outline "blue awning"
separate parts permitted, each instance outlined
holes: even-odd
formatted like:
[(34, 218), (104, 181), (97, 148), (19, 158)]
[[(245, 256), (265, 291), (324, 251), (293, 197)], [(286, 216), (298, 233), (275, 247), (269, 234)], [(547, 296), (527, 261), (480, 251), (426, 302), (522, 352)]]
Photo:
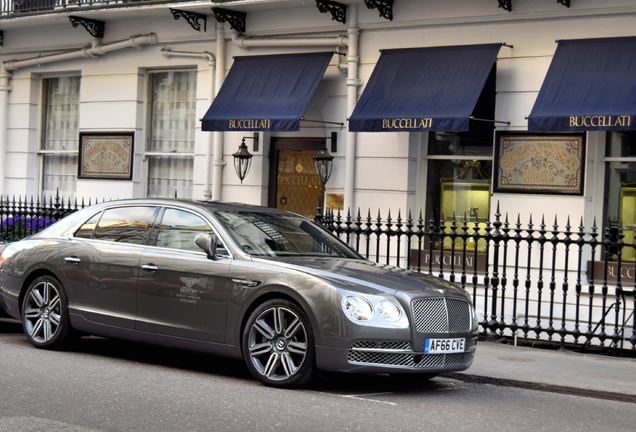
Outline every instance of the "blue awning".
[(581, 131), (636, 130), (636, 37), (624, 37), (559, 41), (556, 51), (534, 106), (528, 120), (528, 130), (533, 131)]
[(300, 129), (300, 119), (304, 113), (333, 55), (333, 52), (235, 57), (234, 62), (218, 94), (202, 120), (202, 131), (296, 131)]
[(383, 50), (366, 87), (356, 107), (349, 120), (349, 130), (356, 132), (433, 131), (444, 132), (468, 131), (469, 121), (502, 44), (494, 44), (459, 46)]

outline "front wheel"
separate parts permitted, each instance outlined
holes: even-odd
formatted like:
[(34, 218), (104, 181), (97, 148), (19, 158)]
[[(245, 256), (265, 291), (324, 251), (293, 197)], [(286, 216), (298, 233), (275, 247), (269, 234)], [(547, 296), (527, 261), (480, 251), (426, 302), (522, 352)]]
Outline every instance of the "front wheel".
[(30, 342), (38, 348), (55, 349), (64, 348), (71, 340), (71, 329), (68, 311), (68, 300), (65, 292), (58, 280), (49, 276), (41, 276), (31, 283), (26, 292), (22, 306), (22, 322), (25, 333)]
[(316, 376), (315, 353), (315, 345), (310, 323), (304, 312), (296, 304), (280, 299), (274, 299), (266, 302), (259, 306), (250, 316), (244, 331), (242, 341), (243, 355), (249, 370), (257, 379), (266, 385), (283, 388), (297, 388), (307, 384)]

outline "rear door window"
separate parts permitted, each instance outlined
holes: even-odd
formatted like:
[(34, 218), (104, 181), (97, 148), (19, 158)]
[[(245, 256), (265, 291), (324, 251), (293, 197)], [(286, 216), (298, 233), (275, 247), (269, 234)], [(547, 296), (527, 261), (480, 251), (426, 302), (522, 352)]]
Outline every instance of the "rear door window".
[[(157, 210), (155, 207), (128, 206), (130, 207), (119, 207), (105, 210), (94, 231), (93, 239), (133, 244), (142, 244), (144, 241), (149, 231), (149, 227), (153, 221)], [(79, 229), (81, 233), (83, 227)], [(90, 219), (87, 224), (91, 223)]]

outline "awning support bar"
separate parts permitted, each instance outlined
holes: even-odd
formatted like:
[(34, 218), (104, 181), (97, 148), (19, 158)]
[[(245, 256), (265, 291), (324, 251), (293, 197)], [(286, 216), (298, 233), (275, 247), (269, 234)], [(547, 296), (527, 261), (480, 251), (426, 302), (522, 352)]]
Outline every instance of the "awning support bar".
[(504, 124), (509, 125), (512, 123), (509, 121), (499, 121), (495, 120), (485, 119), (476, 118), (472, 116), (469, 117), (470, 120), (488, 122)]
[(333, 124), (338, 125), (342, 127), (344, 126), (344, 123), (342, 122), (333, 122), (327, 121), (313, 120), (309, 120), (302, 117), (301, 117), (300, 121), (318, 123), (329, 124)]

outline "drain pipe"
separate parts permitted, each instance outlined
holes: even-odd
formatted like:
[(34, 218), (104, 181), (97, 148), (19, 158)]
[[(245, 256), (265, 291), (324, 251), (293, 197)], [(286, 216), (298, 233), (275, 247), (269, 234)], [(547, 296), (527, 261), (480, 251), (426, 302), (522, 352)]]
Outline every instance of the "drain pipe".
[[(359, 61), (359, 38), (358, 15), (358, 9), (357, 5), (352, 5), (349, 9), (348, 43), (347, 68), (347, 78), (346, 82), (347, 90), (347, 123), (355, 108), (357, 103), (357, 89), (362, 83), (358, 77)], [(355, 208), (354, 192), (355, 188), (354, 182), (356, 149), (357, 143), (357, 132), (347, 132), (347, 136), (345, 156), (345, 177), (343, 210), (353, 212)]]
[(101, 56), (110, 52), (132, 47), (137, 48), (154, 45), (157, 43), (157, 38), (155, 33), (133, 36), (128, 39), (108, 44), (101, 44), (101, 39), (96, 39), (88, 46), (77, 50), (48, 55), (40, 55), (33, 58), (21, 60), (11, 60), (3, 62), (0, 68), (0, 196), (5, 193), (6, 160), (8, 112), (8, 92), (13, 89), (9, 82), (13, 75), (9, 72), (28, 67), (39, 66), (50, 63), (85, 58), (96, 58)]
[(33, 58), (21, 60), (11, 60), (3, 62), (3, 67), (8, 71), (16, 70), (31, 66), (39, 66), (50, 63), (76, 59), (83, 58), (95, 58), (101, 56), (110, 52), (132, 47), (139, 48), (157, 44), (157, 39), (156, 34), (151, 33), (146, 35), (139, 35), (133, 36), (128, 39), (108, 44), (94, 43), (79, 50), (42, 56), (42, 55)]
[[(346, 47), (348, 44), (348, 39), (346, 35), (339, 35), (335, 37), (303, 38), (250, 38), (241, 33), (234, 31), (232, 33), (232, 40), (239, 48), (247, 49), (257, 47), (318, 47), (331, 46)], [(357, 9), (353, 7), (351, 9)]]
[[(212, 199), (219, 202), (222, 198), (222, 180), (223, 168), (226, 164), (223, 158), (224, 140), (224, 136), (223, 132), (218, 131), (213, 132), (214, 138), (214, 163), (213, 172)], [(221, 87), (225, 78), (226, 60), (226, 46), (224, 24), (216, 22), (216, 51), (217, 65), (215, 73), (215, 97)]]
[[(175, 51), (168, 47), (162, 47), (161, 52), (166, 58), (177, 57), (203, 58), (208, 60), (209, 69), (210, 103), (213, 101), (215, 94), (215, 78), (216, 60), (213, 54), (207, 51), (197, 52)], [(205, 165), (205, 185), (204, 196), (206, 200), (210, 200), (212, 196), (210, 189), (210, 178), (213, 138), (212, 134), (207, 134), (208, 144), (207, 142)]]

